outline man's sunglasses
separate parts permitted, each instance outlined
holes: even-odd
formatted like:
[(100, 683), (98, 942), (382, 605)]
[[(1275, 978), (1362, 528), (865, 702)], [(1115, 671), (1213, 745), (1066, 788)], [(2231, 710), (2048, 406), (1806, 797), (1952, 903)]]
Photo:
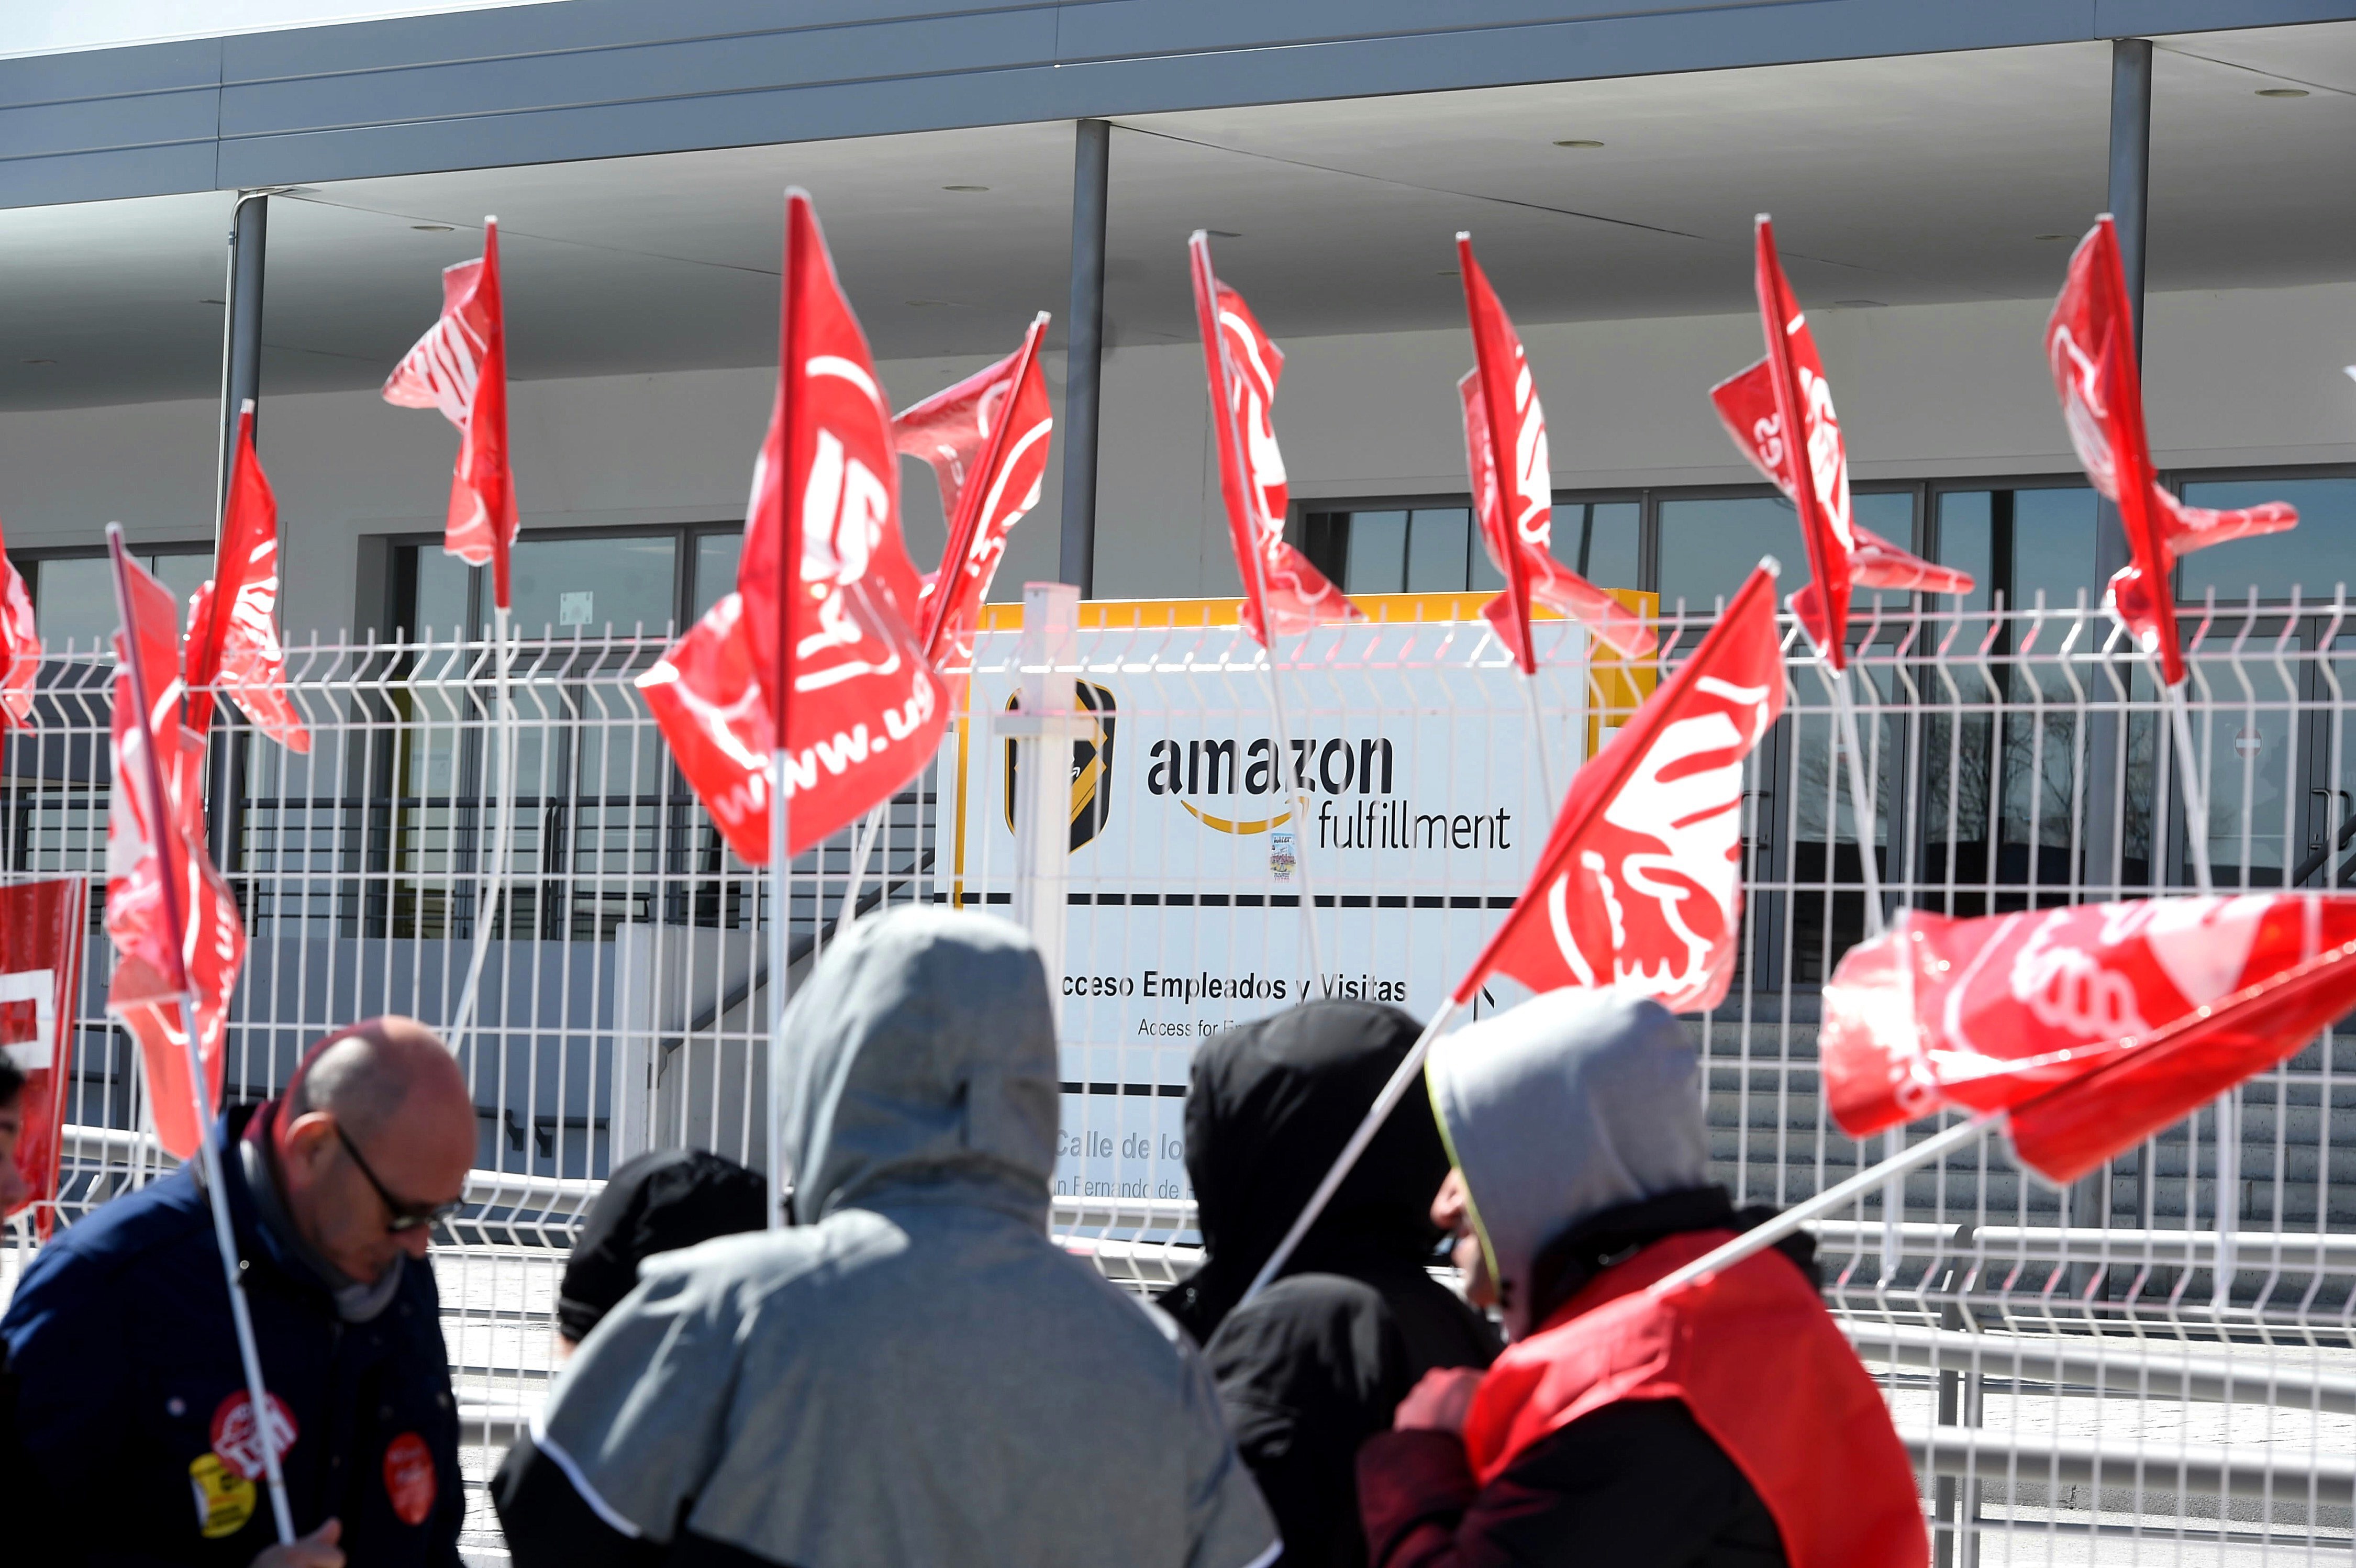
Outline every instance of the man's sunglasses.
[(396, 1197), (378, 1177), (339, 1122), (334, 1123), (341, 1144), (386, 1208), (391, 1217), (386, 1230), (396, 1234), (444, 1222), (459, 1211), (463, 1199), (438, 1204), (417, 1204)]

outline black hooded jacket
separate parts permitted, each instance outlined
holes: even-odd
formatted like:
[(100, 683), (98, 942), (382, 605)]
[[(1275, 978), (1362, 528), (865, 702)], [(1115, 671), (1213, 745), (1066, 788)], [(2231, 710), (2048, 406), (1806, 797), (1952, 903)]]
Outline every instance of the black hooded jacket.
[(1304, 1568), (1365, 1563), (1353, 1466), (1361, 1442), (1389, 1427), (1398, 1402), (1432, 1367), (1486, 1366), (1500, 1348), (1492, 1326), (1426, 1272), (1440, 1236), (1428, 1210), (1450, 1165), (1427, 1100), (1410, 1093), (1387, 1122), (1274, 1283), (1246, 1309), (1236, 1305), (1420, 1031), (1399, 1009), (1359, 1002), (1318, 1002), (1225, 1033), (1195, 1053), (1185, 1114), (1187, 1165), (1198, 1205), (1207, 1262), (1192, 1278), (1164, 1293), (1160, 1301), (1205, 1348), (1227, 1423), (1281, 1529), (1287, 1563)]

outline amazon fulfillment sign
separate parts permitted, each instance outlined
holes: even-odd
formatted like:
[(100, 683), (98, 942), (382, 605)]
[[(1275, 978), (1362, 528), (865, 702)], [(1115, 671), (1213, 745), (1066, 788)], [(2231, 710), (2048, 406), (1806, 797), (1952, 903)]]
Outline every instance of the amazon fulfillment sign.
[[(1076, 643), (1078, 730), (1070, 750), (1070, 822), (1061, 1011), (1065, 1104), (1056, 1192), (1077, 1197), (1191, 1197), (1183, 1161), (1182, 1110), (1193, 1051), (1219, 1032), (1312, 998), (1387, 1002), (1426, 1017), (1471, 962), (1525, 884), (1573, 768), (1651, 685), (1651, 670), (1590, 661), (1590, 643), (1575, 624), (1551, 619), (1535, 627), (1542, 661), (1536, 714), (1518, 671), (1476, 614), (1480, 595), (1368, 598), (1376, 621), (1285, 640), (1278, 654), (1285, 723), (1276, 724), (1261, 650), (1234, 625), (1231, 604), (1085, 605)], [(956, 747), (955, 789), (942, 790), (940, 843), (954, 854), (952, 887), (967, 908), (1008, 906), (1015, 872), (1014, 800), (1023, 758), (991, 722), (1018, 705), (1017, 631), (1003, 624), (983, 635)], [(1556, 796), (1548, 798), (1537, 744), (1542, 736)]]

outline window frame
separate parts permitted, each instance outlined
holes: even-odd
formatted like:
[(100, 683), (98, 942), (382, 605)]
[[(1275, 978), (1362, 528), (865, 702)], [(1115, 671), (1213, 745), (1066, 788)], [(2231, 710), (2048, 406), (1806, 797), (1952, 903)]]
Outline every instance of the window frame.
[[(553, 525), (519, 530), (518, 543), (562, 542), (570, 540), (673, 539), (675, 550), (670, 622), (667, 627), (648, 627), (644, 635), (676, 639), (695, 620), (693, 578), (697, 542), (703, 536), (742, 532), (745, 522), (741, 517), (652, 522)], [(415, 558), (404, 553), (421, 547), (439, 548), (444, 537), (438, 532), (411, 531), (373, 536), (373, 542), (384, 551), (390, 569), (386, 571), (382, 624), (402, 639), (413, 638), (415, 631)], [(468, 639), (481, 635), (490, 618), (487, 599), (487, 568), (468, 566)], [(519, 628), (519, 634), (531, 640), (528, 628)]]

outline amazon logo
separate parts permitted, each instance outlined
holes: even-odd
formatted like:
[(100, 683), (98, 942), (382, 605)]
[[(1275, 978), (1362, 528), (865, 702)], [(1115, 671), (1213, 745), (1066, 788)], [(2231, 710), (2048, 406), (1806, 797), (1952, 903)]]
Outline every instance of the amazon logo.
[[(1277, 763), (1278, 746), (1270, 736), (1243, 741), (1232, 738), (1158, 741), (1148, 749), (1146, 787), (1150, 794), (1174, 797), (1179, 805), (1205, 826), (1230, 834), (1259, 834), (1285, 823), (1295, 814)], [(1385, 737), (1311, 737), (1290, 741), (1291, 795), (1392, 795), (1396, 759), (1393, 741)]]
[[(1070, 770), (1070, 851), (1076, 852), (1099, 835), (1109, 817), (1117, 704), (1112, 692), (1105, 686), (1086, 682), (1075, 682), (1075, 695), (1079, 707), (1091, 720), (1081, 736), (1074, 740)], [(1013, 831), (1013, 803), (1017, 799), (1017, 744), (1011, 739), (1004, 743), (1005, 820), (1010, 832)], [(1019, 709), (1019, 693), (1009, 697), (1005, 707), (1010, 713)]]

